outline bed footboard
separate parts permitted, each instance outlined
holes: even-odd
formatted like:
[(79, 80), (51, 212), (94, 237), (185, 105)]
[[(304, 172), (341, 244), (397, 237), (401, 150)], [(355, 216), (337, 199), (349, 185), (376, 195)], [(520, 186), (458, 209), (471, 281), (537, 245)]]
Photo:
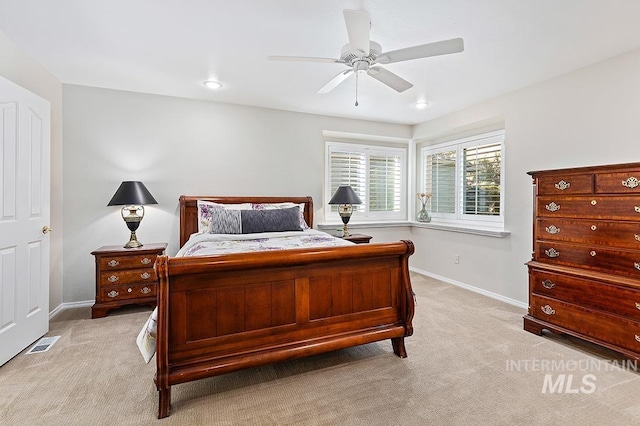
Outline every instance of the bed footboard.
[(414, 313), (413, 293), (408, 270), (408, 257), (415, 251), (411, 241), (337, 247), (179, 258), (159, 257), (155, 267), (159, 276), (156, 369), (155, 381), (159, 394), (159, 418), (168, 416), (170, 411), (170, 391), (172, 385), (275, 362), (293, 359), (390, 338), (394, 353), (400, 357), (407, 357), (403, 339), (413, 333), (412, 320)]

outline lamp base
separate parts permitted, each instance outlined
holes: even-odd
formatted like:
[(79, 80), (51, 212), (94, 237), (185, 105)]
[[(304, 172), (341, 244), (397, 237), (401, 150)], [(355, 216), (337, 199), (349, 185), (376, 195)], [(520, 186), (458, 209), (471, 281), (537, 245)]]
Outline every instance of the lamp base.
[(135, 232), (131, 232), (130, 240), (122, 247), (127, 248), (136, 248), (141, 247), (144, 245), (138, 241)]
[(351, 234), (348, 229), (346, 223), (343, 228), (343, 233), (342, 238), (343, 238), (351, 236)]

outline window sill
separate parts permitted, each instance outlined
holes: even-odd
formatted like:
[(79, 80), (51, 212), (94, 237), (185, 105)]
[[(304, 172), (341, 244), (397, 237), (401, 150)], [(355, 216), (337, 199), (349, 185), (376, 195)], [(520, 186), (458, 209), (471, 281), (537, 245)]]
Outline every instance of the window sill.
[[(429, 222), (429, 223), (410, 221), (394, 221), (390, 222), (371, 222), (349, 223), (349, 229), (377, 228), (400, 227), (410, 227), (432, 229), (446, 231), (472, 234), (500, 238), (504, 238), (510, 235), (510, 231), (487, 227), (477, 227), (467, 226), (445, 223), (439, 223)], [(321, 223), (316, 225), (318, 229), (324, 231), (335, 231), (339, 228), (341, 231), (343, 224), (337, 223)]]

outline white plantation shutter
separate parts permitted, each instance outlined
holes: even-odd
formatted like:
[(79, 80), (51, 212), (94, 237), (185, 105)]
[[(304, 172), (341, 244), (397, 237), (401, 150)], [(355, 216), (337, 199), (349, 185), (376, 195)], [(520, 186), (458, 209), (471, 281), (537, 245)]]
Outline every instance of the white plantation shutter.
[(462, 194), (463, 200), (463, 214), (480, 215), (500, 215), (501, 187), (500, 183), (501, 173), (501, 142), (464, 148), (463, 173), (463, 189)]
[(422, 148), (422, 192), (433, 193), (428, 207), (434, 219), (451, 220), (471, 223), (478, 222), (493, 222), (492, 226), (499, 226), (505, 222), (502, 208), (504, 204), (503, 193), (503, 181), (504, 129), (436, 145)]
[(456, 186), (456, 150), (431, 154), (427, 154), (424, 159), (425, 170), (424, 177), (424, 184), (425, 192), (432, 194), (428, 207), (431, 212), (455, 214)]
[(374, 212), (401, 212), (402, 166), (402, 160), (399, 154), (382, 155), (377, 154), (369, 156), (369, 211)]
[[(332, 142), (327, 142), (328, 155), (326, 191), (325, 195), (327, 202), (340, 185), (350, 185), (362, 201), (361, 205), (354, 205), (354, 217), (361, 219), (373, 218), (382, 220), (391, 219), (406, 218), (406, 148), (394, 148)], [(331, 206), (330, 212), (335, 215), (328, 219), (337, 219), (337, 206)]]

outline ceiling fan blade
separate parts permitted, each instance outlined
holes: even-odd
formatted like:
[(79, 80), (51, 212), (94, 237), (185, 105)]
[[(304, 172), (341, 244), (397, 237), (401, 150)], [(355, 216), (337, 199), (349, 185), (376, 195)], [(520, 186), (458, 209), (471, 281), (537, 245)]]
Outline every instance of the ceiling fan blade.
[(363, 56), (368, 56), (370, 48), (370, 32), (371, 22), (369, 13), (365, 11), (344, 9), (346, 10), (343, 11), (348, 34), (349, 41), (353, 49), (359, 50), (363, 52)]
[(398, 92), (402, 92), (414, 86), (399, 76), (379, 66), (375, 66), (370, 68), (367, 72), (367, 74), (385, 84)]
[(317, 91), (318, 94), (323, 94), (327, 93), (331, 91), (350, 76), (354, 72), (353, 69), (349, 69), (340, 73), (333, 78), (326, 84), (322, 88)]
[(286, 56), (268, 56), (268, 60), (275, 61), (289, 61), (312, 62), (336, 63), (346, 63), (340, 59), (328, 58), (308, 57)]
[(464, 50), (463, 38), (454, 38), (456, 39), (445, 40), (437, 42), (410, 47), (393, 51), (381, 53), (376, 60), (375, 63), (385, 64), (421, 58), (461, 52)]

